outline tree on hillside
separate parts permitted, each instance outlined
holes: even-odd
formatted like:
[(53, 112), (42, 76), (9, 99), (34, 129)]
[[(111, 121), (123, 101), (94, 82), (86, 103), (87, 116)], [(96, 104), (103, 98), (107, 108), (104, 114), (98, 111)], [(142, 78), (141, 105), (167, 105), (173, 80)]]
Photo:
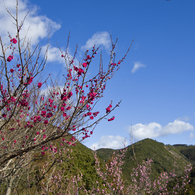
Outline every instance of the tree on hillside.
[[(0, 78), (0, 109), (1, 113), (0, 124), (0, 181), (7, 179), (8, 183), (7, 188), (7, 194), (11, 194), (12, 183), (18, 174), (27, 166), (37, 158), (46, 154), (50, 149), (55, 153), (58, 149), (54, 147), (51, 143), (56, 140), (60, 140), (61, 147), (66, 147), (74, 144), (77, 139), (81, 141), (87, 138), (92, 134), (95, 127), (102, 119), (107, 119), (107, 117), (120, 103), (112, 106), (112, 102), (106, 107), (104, 113), (99, 113), (95, 106), (100, 98), (102, 98), (107, 82), (111, 79), (115, 72), (119, 70), (120, 66), (130, 49), (131, 45), (123, 58), (116, 61), (114, 51), (117, 41), (114, 44), (111, 38), (112, 46), (110, 56), (110, 60), (106, 71), (104, 70), (100, 58), (99, 70), (96, 75), (87, 80), (87, 76), (92, 60), (96, 56), (98, 48), (94, 46), (91, 52), (87, 50), (82, 61), (76, 66), (74, 62), (77, 51), (77, 46), (73, 58), (68, 54), (69, 36), (68, 38), (66, 50), (61, 52), (60, 57), (64, 59), (66, 66), (66, 75), (64, 75), (64, 81), (63, 86), (56, 85), (48, 74), (48, 79), (42, 80), (38, 77), (44, 70), (46, 65), (48, 46), (44, 57), (41, 59), (41, 49), (38, 45), (32, 49), (30, 42), (28, 42), (26, 37), (21, 37), (21, 33), (25, 18), (20, 22), (18, 18), (18, 0), (16, 2), (16, 15), (14, 15), (6, 8), (12, 19), (16, 29), (16, 34), (9, 35), (10, 41), (8, 46), (4, 43), (0, 35), (0, 41), (2, 53), (0, 57), (1, 61)], [(51, 84), (47, 89), (47, 93), (43, 93), (42, 89), (50, 78)], [(112, 121), (116, 117), (112, 116), (107, 121)], [(35, 151), (38, 156), (34, 155)]]

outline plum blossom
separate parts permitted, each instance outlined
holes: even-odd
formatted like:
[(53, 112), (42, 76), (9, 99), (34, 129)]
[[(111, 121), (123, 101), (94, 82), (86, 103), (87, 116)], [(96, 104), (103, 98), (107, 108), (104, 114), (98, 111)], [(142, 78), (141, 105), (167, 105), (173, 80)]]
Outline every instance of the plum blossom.
[(42, 84), (40, 81), (38, 84), (38, 88), (41, 88)]
[(112, 121), (116, 118), (113, 116), (112, 118), (108, 119), (108, 121)]
[(18, 41), (14, 38), (9, 41), (12, 42), (14, 44), (18, 43), (16, 42)]
[(8, 63), (9, 61), (10, 63), (13, 58), (12, 54), (11, 56), (10, 54), (7, 59)]

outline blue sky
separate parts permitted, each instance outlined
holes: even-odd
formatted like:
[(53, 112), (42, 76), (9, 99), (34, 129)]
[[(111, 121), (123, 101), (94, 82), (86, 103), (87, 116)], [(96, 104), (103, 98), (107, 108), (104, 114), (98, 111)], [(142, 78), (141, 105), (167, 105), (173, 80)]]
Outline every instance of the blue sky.
[[(63, 49), (65, 48), (69, 30), (71, 34), (69, 51), (73, 56), (76, 43), (78, 46), (78, 50), (77, 61), (81, 60), (86, 48), (88, 48), (95, 42), (102, 50), (104, 67), (108, 64), (109, 59), (110, 43), (109, 35), (111, 31), (113, 39), (119, 38), (116, 50), (116, 54), (118, 59), (122, 58), (134, 37), (134, 42), (130, 51), (124, 63), (122, 63), (121, 68), (108, 84), (103, 98), (99, 103), (97, 110), (104, 110), (111, 100), (116, 104), (122, 99), (120, 107), (115, 110), (112, 114), (116, 117), (114, 121), (110, 122), (106, 120), (102, 121), (96, 128), (93, 135), (83, 143), (88, 147), (97, 149), (102, 147), (113, 148), (122, 148), (125, 139), (129, 145), (130, 141), (130, 129), (132, 132), (134, 142), (148, 137), (167, 144), (185, 143), (186, 144), (195, 144), (195, 135), (194, 131), (195, 123), (195, 79), (194, 75), (195, 71), (195, 1), (189, 0), (125, 0), (121, 1), (117, 0), (97, 0), (70, 1), (58, 0), (39, 0), (27, 1), (19, 0), (20, 12), (21, 19), (29, 9), (30, 13), (26, 20), (24, 31), (30, 26), (28, 34), (34, 45), (39, 42), (45, 47), (47, 40), (48, 30), (50, 26), (50, 46), (47, 72), (52, 74), (54, 78), (62, 71), (64, 65), (59, 55), (56, 43)], [(4, 9), (3, 0), (0, 0), (0, 24), (1, 36), (6, 40), (7, 30), (14, 34), (14, 28), (11, 24), (11, 19)], [(14, 10), (15, 0), (7, 0), (6, 3), (8, 9)], [(94, 62), (94, 71), (98, 64), (98, 55)]]

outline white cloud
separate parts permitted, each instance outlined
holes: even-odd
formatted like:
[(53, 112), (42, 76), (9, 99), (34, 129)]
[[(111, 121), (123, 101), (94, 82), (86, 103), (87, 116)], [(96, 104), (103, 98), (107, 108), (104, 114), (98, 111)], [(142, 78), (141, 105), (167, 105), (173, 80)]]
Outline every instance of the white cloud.
[(178, 120), (185, 121), (187, 122), (188, 121), (192, 119), (192, 117), (184, 116), (183, 117), (179, 117)]
[[(70, 53), (69, 48), (67, 51), (68, 55), (67, 53), (66, 58), (67, 65), (66, 65), (64, 57), (61, 57), (62, 53), (61, 52), (62, 51), (64, 55), (65, 53), (66, 52), (61, 49), (61, 51), (60, 51), (58, 47), (54, 47), (50, 45), (47, 52), (47, 62), (57, 62), (64, 65), (64, 66), (68, 66), (69, 65), (69, 61), (73, 59), (73, 57)], [(42, 55), (44, 55), (46, 51), (47, 47), (47, 45), (44, 45), (42, 48)], [(75, 58), (73, 63), (75, 66), (79, 66), (79, 61)]]
[(194, 137), (194, 136), (193, 132), (191, 132), (189, 137), (191, 138), (189, 139), (193, 139)]
[[(19, 11), (18, 15), (19, 19), (19, 25), (23, 19), (28, 11), (31, 10), (26, 18), (20, 34), (20, 38), (24, 38), (27, 32), (28, 41), (29, 40), (30, 40), (32, 46), (38, 44), (41, 39), (47, 38), (49, 29), (50, 31), (50, 37), (56, 30), (60, 29), (61, 25), (51, 20), (45, 16), (38, 15), (38, 7), (34, 5), (30, 5), (27, 0), (19, 0)], [(7, 32), (9, 32), (12, 37), (16, 37), (16, 27), (15, 27), (13, 18), (8, 14), (5, 8), (5, 6), (6, 4), (6, 6), (11, 13), (15, 16), (15, 11), (16, 1), (14, 0), (5, 0), (5, 4), (3, 0), (0, 0), (0, 33), (4, 42), (10, 41), (9, 40)]]
[(48, 88), (42, 89), (41, 88), (40, 95), (45, 95), (46, 96), (50, 94), (50, 92), (53, 93), (54, 91), (57, 92), (61, 92), (62, 94), (64, 87), (62, 86), (57, 86), (53, 87), (51, 86), (46, 87)]
[[(56, 61), (62, 64), (65, 62), (64, 58), (61, 57), (61, 53), (59, 49), (60, 48), (50, 46), (48, 49), (47, 54), (47, 62), (56, 62)], [(45, 52), (47, 48), (47, 45), (46, 45), (42, 47), (42, 53), (46, 53)]]
[(176, 134), (181, 133), (187, 131), (193, 131), (193, 127), (191, 124), (178, 120), (176, 120), (171, 123), (169, 123), (165, 126), (163, 127), (158, 123), (154, 122), (147, 124), (142, 124), (140, 123), (132, 126), (127, 130), (132, 133), (133, 137), (136, 141), (141, 140), (145, 138), (155, 138), (165, 136), (171, 134)]
[(125, 138), (120, 136), (114, 136), (111, 135), (107, 136), (102, 136), (98, 142), (91, 145), (90, 148), (94, 150), (94, 149), (96, 150), (100, 148), (106, 148), (119, 149), (124, 148), (124, 144)]
[(139, 69), (142, 67), (144, 67), (146, 66), (139, 61), (136, 62), (134, 62), (134, 66), (132, 70), (130, 71), (133, 73), (134, 73)]
[(88, 39), (85, 45), (81, 47), (82, 50), (86, 50), (92, 48), (94, 45), (95, 43), (96, 47), (100, 46), (104, 46), (106, 50), (107, 49), (108, 50), (109, 49), (111, 45), (110, 34), (108, 32), (104, 31), (105, 32), (98, 32), (93, 35), (90, 39)]

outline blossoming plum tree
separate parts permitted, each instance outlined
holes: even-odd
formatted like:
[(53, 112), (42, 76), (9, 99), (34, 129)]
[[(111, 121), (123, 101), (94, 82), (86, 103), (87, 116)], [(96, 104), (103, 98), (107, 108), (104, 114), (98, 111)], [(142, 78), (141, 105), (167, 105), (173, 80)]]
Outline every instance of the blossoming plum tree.
[[(12, 183), (15, 175), (19, 174), (20, 170), (36, 159), (33, 152), (38, 151), (43, 157), (49, 149), (53, 150), (52, 141), (60, 140), (62, 146), (74, 144), (76, 140), (83, 140), (87, 138), (92, 134), (94, 129), (98, 122), (107, 117), (120, 103), (119, 101), (115, 106), (111, 104), (105, 109), (105, 113), (101, 113), (94, 108), (96, 104), (103, 94), (107, 83), (118, 69), (125, 58), (130, 49), (131, 45), (122, 59), (116, 61), (114, 52), (117, 41), (114, 43), (111, 37), (112, 46), (109, 63), (106, 71), (104, 71), (101, 62), (97, 74), (89, 79), (86, 76), (89, 70), (92, 60), (96, 56), (98, 48), (94, 47), (90, 53), (87, 49), (83, 61), (76, 66), (74, 62), (77, 51), (77, 47), (73, 57), (70, 57), (67, 51), (69, 44), (69, 36), (65, 52), (61, 51), (61, 57), (65, 60), (67, 75), (64, 76), (64, 82), (63, 86), (54, 85), (51, 78), (51, 87), (48, 87), (47, 94), (43, 94), (41, 90), (49, 77), (42, 81), (37, 78), (43, 72), (46, 65), (48, 46), (45, 55), (41, 60), (41, 50), (38, 46), (32, 49), (29, 42), (24, 38), (21, 37), (21, 32), (25, 19), (19, 22), (18, 15), (18, 0), (16, 2), (16, 13), (15, 17), (6, 7), (7, 11), (13, 19), (16, 30), (16, 34), (9, 34), (10, 42), (7, 47), (0, 35), (0, 41), (2, 53), (0, 57), (1, 61), (0, 80), (0, 110), (1, 114), (0, 125), (0, 180), (8, 179), (8, 185), (7, 194), (11, 194)], [(113, 116), (107, 120), (111, 121), (116, 118)], [(68, 137), (69, 134), (73, 135), (69, 140)]]

